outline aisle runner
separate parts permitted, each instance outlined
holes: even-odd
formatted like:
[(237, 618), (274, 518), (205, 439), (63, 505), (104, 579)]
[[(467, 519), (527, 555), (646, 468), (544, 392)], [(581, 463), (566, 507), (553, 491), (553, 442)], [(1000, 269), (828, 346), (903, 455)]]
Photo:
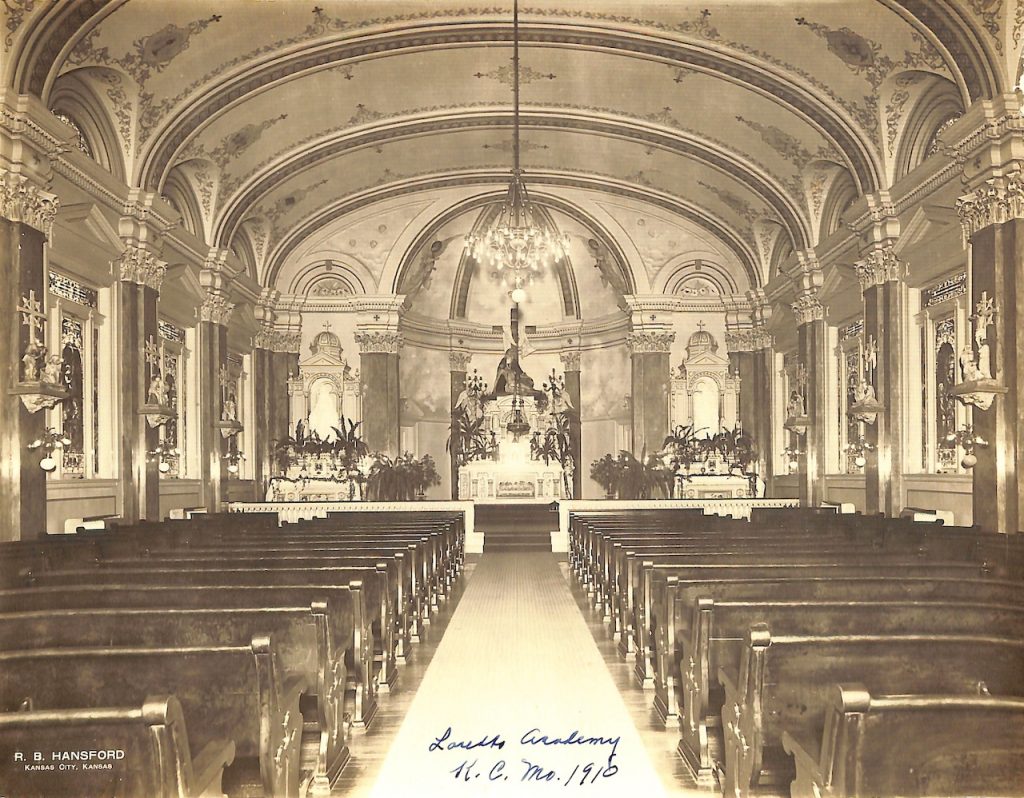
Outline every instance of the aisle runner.
[(627, 792), (647, 796), (664, 795), (663, 787), (648, 758), (638, 734), (552, 554), (500, 554), (485, 554), (478, 564), (383, 765), (371, 794), (376, 798), (420, 795), (481, 796), (560, 795), (620, 796)]

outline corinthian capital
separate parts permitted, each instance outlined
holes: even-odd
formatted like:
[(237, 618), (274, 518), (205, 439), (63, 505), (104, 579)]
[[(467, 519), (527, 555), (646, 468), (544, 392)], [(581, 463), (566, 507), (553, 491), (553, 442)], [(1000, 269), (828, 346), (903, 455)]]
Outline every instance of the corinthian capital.
[(355, 333), (354, 338), (362, 353), (376, 353), (397, 354), (403, 345), (403, 339), (400, 333), (385, 331), (360, 331)]
[(450, 351), (449, 356), (450, 370), (453, 372), (466, 372), (470, 363), (472, 358), (472, 354), (464, 351)]
[(905, 277), (907, 272), (906, 266), (895, 252), (891, 244), (882, 248), (870, 251), (863, 260), (856, 262), (855, 268), (861, 287), (862, 292), (870, 287), (881, 285), (886, 282), (899, 281)]
[(966, 244), (974, 234), (987, 227), (1012, 220), (1024, 218), (1024, 175), (1019, 171), (1008, 175), (989, 179), (971, 193), (960, 197), (956, 203), (956, 209), (960, 218)]
[(670, 331), (644, 331), (627, 334), (627, 344), (632, 354), (644, 353), (670, 353), (671, 345), (675, 339), (675, 333)]
[(581, 354), (579, 350), (569, 350), (558, 353), (565, 372), (579, 372), (581, 367)]
[(823, 320), (826, 312), (826, 307), (817, 299), (816, 295), (809, 293), (800, 295), (792, 305), (792, 309), (797, 321), (798, 325), (800, 325), (815, 321)]
[(220, 325), (227, 325), (234, 307), (233, 303), (229, 302), (226, 295), (216, 292), (208, 292), (205, 297), (200, 308), (200, 320), (204, 322), (209, 322)]
[(42, 232), (48, 240), (60, 203), (57, 196), (40, 188), (25, 177), (4, 171), (0, 178), (0, 217), (27, 225)]
[(156, 258), (154, 254), (148, 250), (134, 245), (127, 245), (117, 262), (118, 270), (118, 279), (123, 282), (129, 282), (150, 287), (159, 293), (166, 270), (166, 264)]

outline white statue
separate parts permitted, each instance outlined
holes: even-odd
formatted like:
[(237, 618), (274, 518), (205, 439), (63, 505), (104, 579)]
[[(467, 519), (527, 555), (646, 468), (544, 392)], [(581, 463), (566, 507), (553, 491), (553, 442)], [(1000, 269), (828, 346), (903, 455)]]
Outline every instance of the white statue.
[(983, 378), (982, 372), (975, 360), (974, 352), (970, 346), (966, 346), (961, 350), (960, 359), (960, 364), (962, 372), (962, 377), (965, 382), (975, 381)]
[(39, 379), (39, 363), (45, 351), (40, 349), (35, 342), (30, 342), (26, 348), (25, 353), (22, 358), (23, 372), (23, 381), (28, 382), (33, 382)]
[(60, 384), (61, 380), (61, 374), (63, 363), (60, 354), (52, 354), (47, 358), (46, 363), (42, 370), (42, 381), (52, 384)]
[(804, 401), (802, 396), (796, 391), (792, 391), (787, 406), (787, 412), (789, 417), (794, 418), (805, 415), (804, 408)]
[(234, 399), (234, 395), (232, 394), (223, 402), (222, 420), (231, 421), (236, 421), (236, 403)]
[(149, 386), (147, 396), (147, 401), (153, 404), (160, 405), (164, 405), (166, 399), (165, 395), (166, 391), (164, 382), (161, 375), (158, 372), (152, 379)]
[(854, 394), (855, 402), (858, 403), (869, 401), (873, 401), (876, 399), (875, 388), (871, 383), (864, 379), (860, 379), (854, 387)]
[(977, 370), (980, 379), (992, 379), (990, 348), (985, 338), (979, 343), (978, 352)]

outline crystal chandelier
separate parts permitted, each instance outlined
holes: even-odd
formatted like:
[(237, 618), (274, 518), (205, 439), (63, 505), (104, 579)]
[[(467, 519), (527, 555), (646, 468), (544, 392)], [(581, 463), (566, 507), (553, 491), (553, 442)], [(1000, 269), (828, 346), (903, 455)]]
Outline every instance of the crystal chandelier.
[(466, 238), (466, 251), (477, 261), (494, 269), (515, 289), (519, 289), (540, 271), (551, 266), (566, 254), (569, 241), (567, 235), (559, 235), (542, 222), (539, 214), (530, 200), (523, 178), (520, 162), (519, 20), (517, 0), (514, 4), (513, 27), (513, 98), (514, 102), (513, 169), (508, 191), (497, 218), (489, 230), (481, 234), (470, 233)]

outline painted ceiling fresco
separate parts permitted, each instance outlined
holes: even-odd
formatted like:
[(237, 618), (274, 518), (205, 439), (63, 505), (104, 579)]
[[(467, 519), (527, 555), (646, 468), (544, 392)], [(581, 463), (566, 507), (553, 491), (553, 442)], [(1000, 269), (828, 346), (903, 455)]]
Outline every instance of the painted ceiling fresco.
[[(823, 192), (838, 170), (847, 172), (860, 192), (887, 187), (902, 125), (918, 93), (942, 84), (965, 105), (999, 83), (961, 44), (967, 34), (979, 36), (992, 63), (1018, 58), (1024, 13), (1013, 0), (966, 0), (959, 33), (917, 1), (763, 2), (759, 0), (653, 3), (606, 0), (534, 0), (522, 9), (523, 164), (533, 178), (558, 190), (604, 182), (615, 197), (656, 195), (665, 212), (698, 221), (752, 270), (751, 283), (766, 281), (765, 224), (783, 232), (797, 250), (814, 245)], [(290, 252), (339, 218), (401, 193), (435, 193), (445, 187), (500, 185), (511, 159), (511, 9), (508, 5), (459, 7), (435, 2), (299, 0), (157, 0), (108, 5), (50, 49), (62, 54), (25, 77), (53, 89), (72, 76), (90, 87), (113, 121), (129, 181), (159, 192), (176, 170), (193, 186), (214, 244), (229, 246), (240, 230), (260, 239), (260, 278), (271, 282)], [(46, 5), (32, 0), (8, 3), (8, 41)], [(649, 269), (668, 258), (653, 241), (644, 241)]]

